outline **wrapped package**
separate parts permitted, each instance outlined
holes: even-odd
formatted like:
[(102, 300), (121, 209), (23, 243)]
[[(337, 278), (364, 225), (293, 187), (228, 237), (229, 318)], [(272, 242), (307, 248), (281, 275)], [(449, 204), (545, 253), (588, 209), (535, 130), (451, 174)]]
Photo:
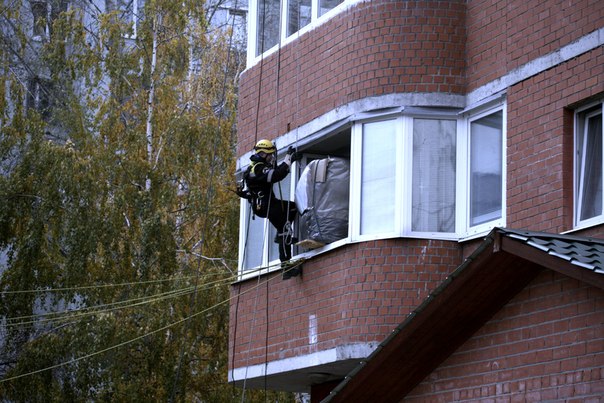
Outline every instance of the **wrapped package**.
[(302, 239), (313, 241), (320, 244), (327, 244), (348, 236), (349, 184), (350, 167), (348, 159), (330, 157), (310, 162), (303, 171), (296, 187), (295, 196), (295, 202), (301, 216), (299, 222)]

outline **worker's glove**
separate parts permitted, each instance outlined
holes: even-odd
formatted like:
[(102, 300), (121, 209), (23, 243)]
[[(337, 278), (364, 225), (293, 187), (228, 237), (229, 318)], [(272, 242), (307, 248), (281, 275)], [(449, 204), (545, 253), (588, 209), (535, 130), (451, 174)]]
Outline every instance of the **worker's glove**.
[(292, 160), (292, 155), (293, 149), (294, 148), (290, 147), (287, 152), (284, 158), (284, 162), (288, 167), (291, 166)]
[(245, 187), (243, 181), (239, 182), (238, 181), (235, 193), (240, 197), (246, 199), (250, 199), (251, 195), (249, 191), (245, 190), (244, 187)]
[(290, 146), (287, 152), (286, 158), (289, 157), (290, 164), (291, 163), (301, 160), (303, 154), (296, 152), (294, 148)]

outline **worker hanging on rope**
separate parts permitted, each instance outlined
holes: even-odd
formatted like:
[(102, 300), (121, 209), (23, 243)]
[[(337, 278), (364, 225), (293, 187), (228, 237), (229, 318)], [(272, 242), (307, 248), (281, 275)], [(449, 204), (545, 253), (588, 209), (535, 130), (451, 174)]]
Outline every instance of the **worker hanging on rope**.
[[(282, 163), (277, 165), (276, 161), (277, 149), (271, 140), (262, 139), (256, 143), (253, 154), (250, 158), (251, 163), (244, 175), (244, 180), (247, 188), (245, 191), (242, 183), (238, 186), (237, 193), (240, 197), (247, 199), (251, 205), (253, 213), (262, 218), (267, 218), (277, 231), (275, 241), (279, 246), (279, 257), (281, 262), (288, 262), (291, 258), (291, 245), (293, 240), (291, 224), (295, 218), (297, 210), (293, 202), (278, 199), (273, 192), (273, 184), (281, 181), (289, 174), (291, 164), (301, 158), (301, 154), (296, 152), (290, 147)], [(292, 277), (299, 274), (299, 269), (293, 268), (284, 273), (284, 278)]]

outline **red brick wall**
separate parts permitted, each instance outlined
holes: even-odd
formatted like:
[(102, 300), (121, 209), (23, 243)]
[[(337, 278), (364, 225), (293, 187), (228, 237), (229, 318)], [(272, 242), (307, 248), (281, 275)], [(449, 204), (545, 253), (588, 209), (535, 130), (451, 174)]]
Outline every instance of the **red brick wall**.
[[(238, 156), (251, 150), (255, 141), (264, 138), (274, 138), (340, 106), (359, 99), (386, 94), (434, 92), (464, 94), (465, 16), (465, 1), (423, 1), (371, 0), (355, 6), (282, 48), (281, 52), (272, 54), (243, 73), (240, 82), (238, 116)], [(277, 71), (278, 63), (282, 67)], [(261, 78), (260, 92), (258, 85)]]
[(574, 145), (571, 107), (596, 95), (604, 95), (604, 48), (600, 47), (524, 81), (508, 89), (507, 148), (507, 225), (513, 228), (521, 228), (558, 233), (570, 230), (573, 225), (573, 152)]
[(551, 53), (589, 33), (601, 28), (604, 17), (604, 8), (600, 0), (545, 0), (537, 1), (515, 0), (502, 1), (498, 0), (469, 0), (467, 8), (467, 77), (468, 91), (475, 89), (536, 58)]
[(514, 402), (533, 401), (562, 401), (572, 398), (576, 401), (599, 401), (604, 394), (604, 291), (550, 271), (545, 271), (524, 290), (515, 297), (479, 331), (410, 393), (404, 401), (510, 401)]
[[(400, 239), (375, 241), (359, 244), (348, 245), (305, 263), (303, 276), (284, 281), (276, 274), (246, 281), (231, 287), (231, 294), (229, 364), (233, 364), (233, 342), (235, 346), (234, 368), (265, 363), (265, 345), (268, 345), (268, 362), (329, 349), (338, 346), (355, 343), (380, 342), (439, 284), (461, 263), (461, 247), (457, 242)], [(318, 327), (318, 344), (309, 345), (309, 315), (316, 315)], [(267, 288), (269, 325), (267, 341), (266, 334)]]

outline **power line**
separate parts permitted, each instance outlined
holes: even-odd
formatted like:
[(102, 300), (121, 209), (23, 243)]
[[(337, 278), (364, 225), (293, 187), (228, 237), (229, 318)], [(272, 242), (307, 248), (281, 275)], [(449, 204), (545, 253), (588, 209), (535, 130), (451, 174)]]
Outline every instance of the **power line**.
[[(208, 312), (230, 302), (236, 296), (232, 296), (196, 313), (144, 334), (117, 344), (82, 356), (71, 360), (30, 372), (6, 378), (0, 380), (0, 383), (3, 383), (51, 370), (75, 363), (127, 345), (135, 342), (151, 335), (161, 332), (179, 324), (184, 323), (198, 316)], [(238, 294), (238, 295), (247, 293), (252, 291), (261, 284), (259, 284), (250, 289)], [(280, 277), (276, 276), (272, 279)], [(273, 280), (269, 278), (267, 281)]]
[(110, 284), (101, 284), (84, 286), (52, 288), (23, 290), (4, 291), (0, 291), (0, 295), (26, 294), (29, 293), (50, 293), (70, 291), (77, 291), (89, 289), (93, 289), (117, 287), (121, 287), (139, 285), (155, 284), (158, 283), (189, 279), (195, 277), (191, 275), (192, 276), (176, 277), (168, 279), (151, 280), (135, 282), (130, 282)]
[[(77, 318), (85, 316), (95, 315), (123, 309), (130, 308), (181, 296), (186, 295), (192, 291), (194, 287), (189, 287), (157, 294), (147, 297), (140, 297), (127, 300), (70, 310), (41, 313), (36, 315), (6, 318), (6, 327), (10, 327), (21, 326), (29, 324), (41, 324), (69, 319)], [(35, 319), (35, 320), (16, 322), (12, 322), (24, 319)]]
[[(5, 326), (10, 327), (21, 326), (31, 324), (39, 324), (56, 321), (65, 320), (60, 314), (70, 319), (76, 317), (94, 315), (143, 305), (154, 302), (170, 298), (174, 298), (190, 294), (195, 291), (195, 285), (183, 288), (156, 294), (103, 304), (62, 311), (45, 312), (38, 314), (4, 318), (7, 322)], [(222, 285), (236, 280), (241, 275), (233, 275), (225, 278), (200, 284), (197, 287), (197, 291), (207, 290), (217, 285)], [(268, 270), (279, 265), (270, 265), (263, 267), (257, 268), (246, 273), (250, 275), (264, 270)], [(15, 321), (26, 319), (35, 319), (38, 318), (46, 318), (34, 320), (17, 322)], [(138, 283), (124, 283), (119, 285), (136, 284)], [(47, 318), (53, 315), (59, 316), (55, 318)], [(194, 276), (190, 276), (186, 278), (191, 278)], [(93, 286), (85, 288), (93, 288)]]

